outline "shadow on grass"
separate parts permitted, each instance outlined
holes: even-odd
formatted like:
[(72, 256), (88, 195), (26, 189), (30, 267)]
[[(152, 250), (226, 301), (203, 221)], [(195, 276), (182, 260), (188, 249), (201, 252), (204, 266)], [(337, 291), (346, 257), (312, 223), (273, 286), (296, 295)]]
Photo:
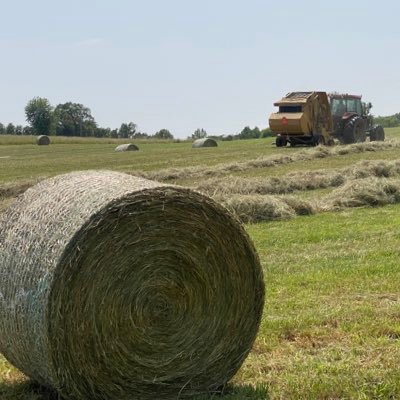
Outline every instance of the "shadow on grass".
[(55, 392), (38, 384), (28, 380), (27, 381), (17, 382), (0, 382), (0, 399), (3, 400), (61, 400), (60, 396)]
[[(0, 400), (62, 400), (62, 398), (55, 392), (38, 384), (28, 380), (23, 382), (0, 382)], [(260, 385), (255, 387), (248, 385), (227, 385), (222, 393), (204, 396), (199, 396), (194, 399), (197, 400), (208, 400), (212, 399), (219, 400), (268, 400), (269, 398), (268, 392), (266, 386)]]
[(205, 396), (196, 397), (196, 400), (207, 400), (211, 399), (220, 400), (267, 400), (270, 398), (268, 392), (267, 386), (263, 385), (257, 385), (256, 387), (249, 385), (238, 385), (228, 384), (224, 389), (222, 393)]

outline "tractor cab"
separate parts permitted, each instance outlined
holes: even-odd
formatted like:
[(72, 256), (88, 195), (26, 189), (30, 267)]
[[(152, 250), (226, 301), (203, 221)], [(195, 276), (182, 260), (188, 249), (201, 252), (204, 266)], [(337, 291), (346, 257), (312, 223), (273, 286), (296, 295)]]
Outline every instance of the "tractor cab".
[(362, 97), (359, 95), (354, 95), (335, 93), (329, 93), (329, 99), (333, 124), (333, 136), (343, 143), (347, 144), (359, 142), (365, 142), (368, 135), (372, 141), (377, 140), (384, 140), (384, 132), (382, 127), (377, 125), (373, 125), (373, 119), (369, 112), (372, 107), (371, 103), (362, 102)]

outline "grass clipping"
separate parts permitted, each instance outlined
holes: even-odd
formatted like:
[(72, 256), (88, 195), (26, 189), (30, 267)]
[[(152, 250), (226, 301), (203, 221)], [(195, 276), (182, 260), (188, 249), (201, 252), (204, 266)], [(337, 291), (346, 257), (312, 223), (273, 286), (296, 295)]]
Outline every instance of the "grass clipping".
[(42, 182), (26, 191), (0, 218), (0, 350), (7, 359), (27, 375), (45, 385), (54, 388), (64, 397), (78, 399), (177, 399), (218, 391), (237, 371), (249, 352), (257, 333), (263, 308), (264, 286), (261, 267), (254, 248), (243, 228), (224, 208), (205, 196), (188, 189), (165, 185), (120, 173), (104, 171), (88, 171), (62, 175)]

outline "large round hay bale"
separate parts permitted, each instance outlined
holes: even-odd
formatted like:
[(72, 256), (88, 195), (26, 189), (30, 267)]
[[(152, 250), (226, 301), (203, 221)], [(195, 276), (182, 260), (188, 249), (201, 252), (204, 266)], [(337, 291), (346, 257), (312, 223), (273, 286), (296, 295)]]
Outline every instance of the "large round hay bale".
[(216, 147), (218, 146), (217, 142), (213, 139), (209, 138), (204, 138), (202, 139), (198, 139), (193, 142), (192, 147), (192, 148), (207, 147)]
[(36, 142), (37, 140), (37, 145), (49, 145), (50, 143), (50, 138), (46, 135), (40, 135), (39, 137), (38, 135)]
[(226, 383), (236, 372), (250, 351), (259, 326), (263, 306), (264, 288), (260, 264), (253, 246), (243, 228), (223, 207), (201, 194), (184, 188), (170, 186), (120, 173), (104, 171), (87, 171), (63, 175), (43, 181), (26, 191), (0, 218), (0, 350), (8, 360), (27, 375), (43, 384), (54, 388), (67, 398), (80, 399), (162, 399), (191, 398), (196, 394), (213, 392)]
[(116, 152), (132, 151), (136, 151), (140, 149), (134, 144), (130, 143), (128, 144), (124, 144), (118, 145), (115, 149)]

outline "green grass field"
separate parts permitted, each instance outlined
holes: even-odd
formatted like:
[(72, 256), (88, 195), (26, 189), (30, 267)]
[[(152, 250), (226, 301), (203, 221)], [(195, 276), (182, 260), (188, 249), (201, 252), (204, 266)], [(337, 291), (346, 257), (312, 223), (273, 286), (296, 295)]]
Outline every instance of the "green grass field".
[[(227, 389), (226, 399), (400, 399), (400, 286), (399, 258), (400, 254), (400, 203), (381, 207), (349, 208), (339, 212), (322, 212), (315, 215), (296, 217), (288, 220), (247, 224), (246, 228), (254, 242), (260, 256), (265, 275), (267, 295), (261, 328), (252, 352)], [(221, 142), (218, 148), (192, 149), (190, 143), (138, 142), (140, 152), (114, 153), (115, 141), (87, 140), (72, 142), (65, 140), (47, 147), (34, 145), (20, 138), (16, 141), (0, 138), (0, 188), (13, 187), (45, 177), (75, 170), (98, 169), (110, 169), (132, 173), (158, 171), (168, 168), (207, 167), (236, 162), (244, 162), (278, 154), (290, 155), (313, 150), (301, 148), (275, 148), (272, 139), (228, 142)], [(295, 171), (330, 170), (351, 166), (364, 159), (391, 161), (400, 159), (400, 148), (389, 148), (381, 151), (361, 152), (280, 164), (273, 167), (234, 171), (223, 176), (227, 179), (237, 176), (248, 178), (278, 176), (283, 177)], [(0, 398), (6, 400), (56, 400), (57, 396), (33, 384), (0, 356)], [(332, 189), (305, 190), (294, 193), (297, 197), (319, 199)], [(180, 184), (195, 186), (206, 177), (192, 177), (188, 176), (170, 181)], [(12, 195), (0, 195), (0, 210), (12, 203)], [(400, 139), (400, 129), (386, 129), (387, 138)]]

